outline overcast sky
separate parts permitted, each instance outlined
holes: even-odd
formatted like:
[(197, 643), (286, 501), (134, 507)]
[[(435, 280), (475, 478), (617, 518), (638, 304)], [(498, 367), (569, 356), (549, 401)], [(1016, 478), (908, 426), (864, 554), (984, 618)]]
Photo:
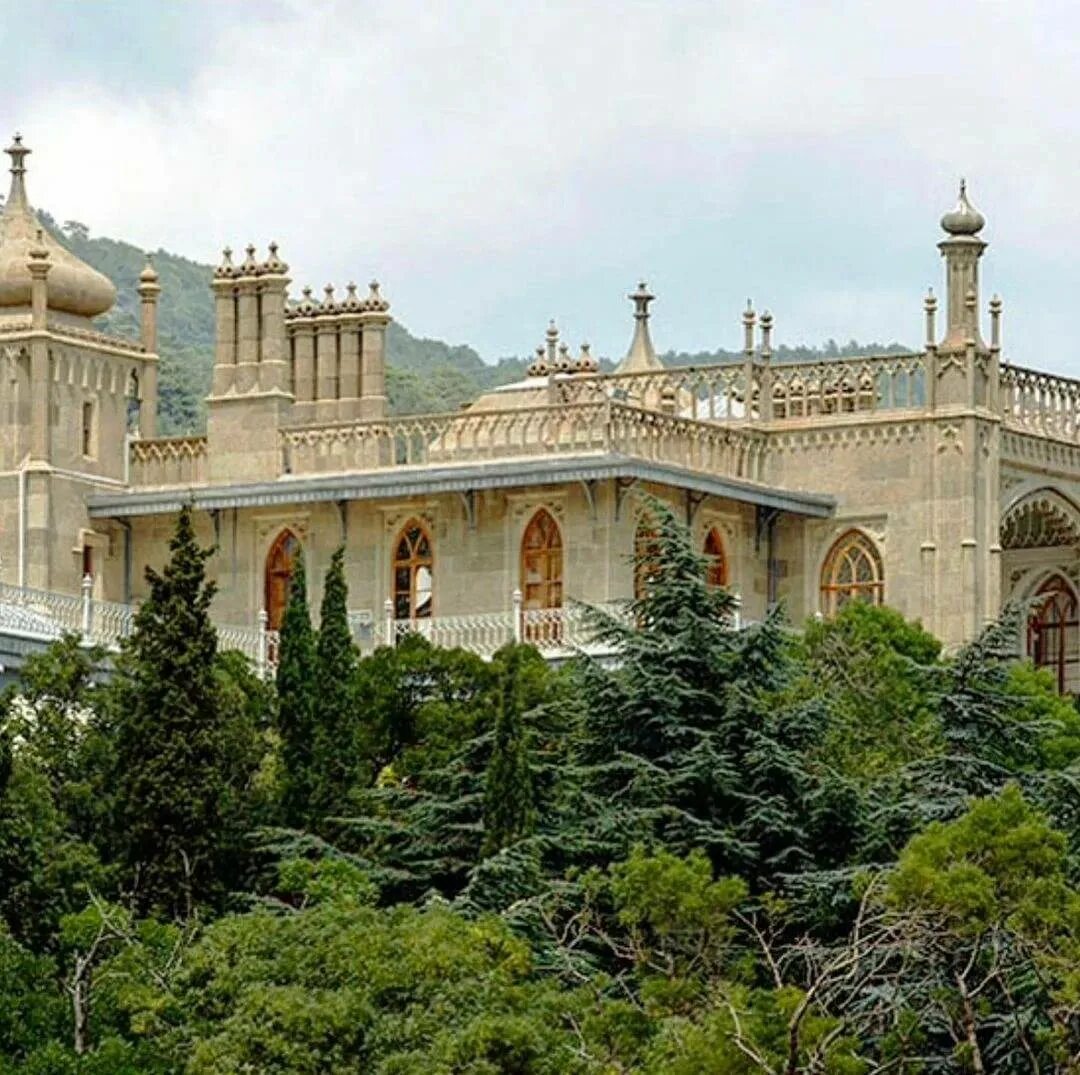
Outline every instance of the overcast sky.
[(575, 344), (586, 337), (602, 355), (623, 353), (631, 336), (627, 292), (643, 276), (655, 291), (654, 338), (662, 350), (739, 346), (738, 314), (748, 297), (775, 314), (778, 343), (819, 342), (829, 337), (921, 343), (921, 295), (940, 280), (938, 219), (966, 174), (972, 199), (987, 217), (983, 307), (995, 289), (1004, 296), (1006, 350), (1013, 361), (1080, 375), (1071, 326), (1080, 273), (1076, 250), (1080, 229), (1080, 8), (1051, 2), (772, 3), (767, 0), (568, 2), (319, 1), (34, 0), (0, 0), (4, 122), (31, 146), (29, 189), (33, 202), (100, 233), (214, 262), (223, 244), (279, 242), (296, 287), (379, 277), (397, 317), (414, 332), (472, 344), (487, 358), (530, 352), (553, 316)]

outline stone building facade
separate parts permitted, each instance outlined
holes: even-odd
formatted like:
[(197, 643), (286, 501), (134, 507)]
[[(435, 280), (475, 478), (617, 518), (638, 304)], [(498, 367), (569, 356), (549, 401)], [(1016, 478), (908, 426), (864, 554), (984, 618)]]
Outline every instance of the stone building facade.
[(945, 299), (924, 301), (925, 343), (920, 352), (801, 363), (774, 360), (771, 315), (744, 312), (742, 362), (665, 369), (650, 339), (650, 294), (643, 283), (632, 295), (635, 328), (626, 357), (613, 373), (601, 373), (586, 345), (574, 356), (551, 324), (527, 377), (448, 415), (387, 416), (384, 344), (391, 311), (378, 285), (290, 297), (289, 268), (274, 245), (234, 261), (228, 249), (213, 277), (217, 348), (205, 436), (157, 438), (157, 303), (168, 300), (149, 261), (138, 286), (142, 317), (139, 341), (104, 336), (92, 324), (116, 299), (113, 286), (42, 231), (25, 193), (25, 146), (11, 145), (12, 187), (0, 221), (0, 346), (4, 407), (0, 438), (0, 630), (71, 621), (106, 640), (123, 633), (144, 590), (143, 567), (160, 564), (180, 505), (193, 502), (204, 539), (215, 544), (216, 611), (224, 639), (265, 653), (281, 614), (292, 558), (301, 546), (316, 581), (338, 545), (344, 545), (354, 626), (361, 645), (394, 639), (406, 628), (487, 653), (509, 637), (525, 637), (554, 652), (577, 644), (575, 602), (611, 603), (634, 593), (633, 550), (648, 534), (641, 493), (665, 498), (682, 514), (709, 560), (710, 577), (737, 592), (748, 620), (781, 601), (794, 621), (828, 614), (851, 598), (886, 602), (955, 646), (972, 637), (1010, 598), (1032, 602), (1032, 620), (1018, 643), (1054, 672), (1064, 690), (1080, 687), (1077, 599), (1080, 539), (1080, 382), (1011, 365), (1001, 359), (1001, 300), (991, 299), (985, 337), (979, 279), (984, 221), (961, 186), (958, 206), (942, 218)]

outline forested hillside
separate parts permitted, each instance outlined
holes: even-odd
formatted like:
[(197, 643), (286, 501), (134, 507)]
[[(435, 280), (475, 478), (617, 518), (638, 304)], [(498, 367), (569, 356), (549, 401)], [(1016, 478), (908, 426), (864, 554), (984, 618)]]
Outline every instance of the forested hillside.
[(32, 661), (0, 705), (0, 1074), (45, 1075), (847, 1075), (1075, 1075), (1080, 1069), (1080, 716), (1044, 674), (1014, 660), (1015, 611), (955, 655), (892, 611), (856, 603), (798, 633), (776, 611), (765, 622), (736, 630), (733, 596), (705, 581), (707, 562), (666, 507), (646, 501), (656, 536), (637, 564), (645, 592), (620, 615), (594, 611), (594, 631), (622, 654), (617, 664), (582, 658), (556, 670), (528, 646), (506, 646), (491, 662), (411, 636), (362, 660), (351, 644), (341, 553), (332, 560), (315, 629), (301, 569), (294, 574), (274, 683), (262, 683), (239, 655), (219, 652), (208, 614), (211, 592), (187, 508), (109, 684), (93, 675), (93, 656), (70, 638)]
[[(201, 430), (205, 422), (204, 400), (209, 390), (213, 356), (214, 321), (210, 283), (213, 268), (158, 249), (153, 256), (163, 290), (159, 308), (160, 347), (162, 362), (160, 385), (161, 431), (163, 435)], [(393, 414), (452, 411), (489, 388), (522, 378), (531, 358), (505, 357), (494, 363), (485, 362), (472, 347), (412, 336), (404, 326), (394, 321), (388, 333), (388, 390)], [(85, 225), (76, 221), (57, 222), (47, 212), (38, 211), (45, 225), (78, 256), (110, 278), (119, 289), (116, 308), (98, 321), (106, 331), (138, 336), (137, 281), (145, 260), (145, 251), (121, 240), (92, 236)], [(861, 344), (853, 340), (842, 346), (830, 340), (819, 348), (779, 346), (776, 351), (777, 362), (904, 349), (897, 344)], [(707, 352), (665, 354), (665, 363), (686, 365), (741, 360), (741, 354), (720, 349)], [(603, 368), (611, 368), (612, 357), (601, 358)]]

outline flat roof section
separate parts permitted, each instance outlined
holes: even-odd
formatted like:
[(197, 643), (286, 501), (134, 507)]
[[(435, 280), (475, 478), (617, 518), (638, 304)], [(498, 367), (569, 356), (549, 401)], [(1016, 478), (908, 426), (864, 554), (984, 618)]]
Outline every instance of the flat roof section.
[(287, 476), (268, 482), (211, 486), (173, 487), (166, 489), (95, 495), (89, 499), (89, 513), (94, 518), (138, 517), (174, 513), (187, 503), (204, 510), (360, 500), (543, 485), (611, 479), (656, 483), (805, 516), (824, 518), (834, 514), (836, 499), (827, 495), (786, 490), (744, 480), (713, 476), (662, 463), (655, 463), (617, 454), (516, 460), (466, 465), (401, 467), (367, 473)]

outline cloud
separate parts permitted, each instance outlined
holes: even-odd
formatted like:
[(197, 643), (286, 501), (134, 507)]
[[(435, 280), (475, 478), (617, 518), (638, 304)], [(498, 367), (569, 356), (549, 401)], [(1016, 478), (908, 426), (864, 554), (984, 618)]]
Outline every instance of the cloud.
[[(637, 2), (400, 3), (234, 4), (191, 9), (204, 23), (202, 52), (179, 65), (184, 76), (133, 93), (130, 72), (80, 63), (25, 85), (17, 118), (36, 151), (30, 189), (37, 202), (98, 231), (212, 261), (223, 243), (280, 241), (298, 284), (380, 275), (402, 320), (419, 331), (477, 343), (488, 355), (528, 351), (552, 313), (611, 353), (624, 346), (629, 329), (622, 293), (643, 272), (658, 289), (659, 342), (688, 350), (735, 341), (738, 309), (748, 292), (768, 300), (793, 340), (856, 335), (919, 340), (919, 295), (938, 276), (935, 221), (961, 172), (969, 172), (975, 199), (991, 219), (993, 273), (1015, 293), (1025, 337), (1049, 344), (1039, 301), (1063, 302), (1080, 220), (1074, 187), (1077, 14), (1067, 6), (1027, 3), (909, 4)], [(169, 54), (167, 39), (146, 46)]]

